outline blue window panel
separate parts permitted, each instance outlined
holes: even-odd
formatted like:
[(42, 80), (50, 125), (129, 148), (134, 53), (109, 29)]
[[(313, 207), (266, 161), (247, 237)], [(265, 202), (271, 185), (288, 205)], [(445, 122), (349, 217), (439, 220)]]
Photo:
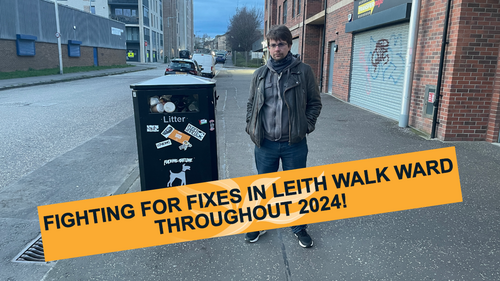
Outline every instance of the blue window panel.
[(36, 36), (20, 34), (16, 34), (16, 45), (17, 55), (20, 56), (35, 56), (36, 51), (35, 48), (35, 42), (37, 38)]
[(80, 45), (83, 43), (80, 41), (72, 40), (68, 40), (68, 56), (71, 57), (80, 57), (81, 53), (80, 52)]

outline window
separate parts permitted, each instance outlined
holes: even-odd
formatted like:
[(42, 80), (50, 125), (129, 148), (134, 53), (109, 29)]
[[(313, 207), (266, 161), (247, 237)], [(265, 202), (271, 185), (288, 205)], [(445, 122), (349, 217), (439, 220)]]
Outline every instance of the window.
[(95, 6), (91, 6), (90, 8), (90, 12), (93, 14), (96, 14)]
[(131, 16), (133, 17), (137, 17), (137, 10), (133, 9), (131, 11)]
[(297, 7), (297, 14), (298, 16), (301, 12), (301, 0), (298, 0)]
[(20, 56), (35, 56), (36, 53), (35, 48), (35, 42), (38, 38), (36, 36), (20, 34), (16, 34), (16, 43), (17, 55)]
[(115, 11), (115, 15), (123, 15), (123, 10), (120, 8), (116, 8)]
[(139, 41), (139, 30), (138, 28), (128, 27), (126, 29), (127, 41)]
[(293, 0), (292, 7), (292, 18), (296, 17), (295, 16), (296, 1), (297, 0)]
[(283, 4), (283, 24), (286, 24), (287, 18), (287, 1), (284, 1)]
[(280, 25), (281, 11), (281, 6), (279, 6), (278, 11), (278, 25)]
[(83, 43), (80, 41), (72, 40), (68, 40), (67, 49), (68, 47), (68, 56), (71, 57), (80, 57), (81, 54), (80, 49), (80, 45)]
[(123, 9), (123, 15), (129, 17), (131, 17), (131, 10), (129, 9)]
[(147, 7), (143, 6), (143, 23), (145, 26), (149, 26), (149, 9)]
[(151, 43), (150, 37), (150, 33), (148, 28), (144, 28), (144, 40), (148, 42), (149, 43)]

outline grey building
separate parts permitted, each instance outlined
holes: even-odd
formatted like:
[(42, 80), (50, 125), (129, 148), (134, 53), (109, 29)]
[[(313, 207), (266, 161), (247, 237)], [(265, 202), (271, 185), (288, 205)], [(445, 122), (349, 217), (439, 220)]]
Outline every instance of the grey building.
[(164, 0), (163, 6), (164, 18), (163, 26), (164, 28), (165, 53), (168, 58), (178, 57), (180, 50), (189, 50), (192, 54), (194, 50), (194, 29), (193, 6), (193, 0)]
[(59, 67), (58, 36), (61, 38), (63, 67), (78, 66), (101, 66), (125, 64), (126, 52), (125, 44), (126, 40), (125, 33), (125, 27), (123, 23), (66, 6), (59, 5), (60, 34), (57, 34), (57, 29), (54, 2), (40, 0), (19, 0), (13, 1), (1, 0), (0, 19), (0, 52), (4, 55), (0, 67), (0, 71), (7, 72), (18, 70), (55, 68)]

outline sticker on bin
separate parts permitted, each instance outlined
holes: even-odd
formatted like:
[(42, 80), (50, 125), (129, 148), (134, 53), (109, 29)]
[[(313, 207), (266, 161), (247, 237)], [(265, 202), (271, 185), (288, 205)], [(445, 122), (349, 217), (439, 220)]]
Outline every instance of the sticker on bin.
[(171, 145), (172, 143), (170, 139), (157, 143), (156, 144), (157, 149), (160, 149)]
[(173, 126), (169, 125), (162, 131), (161, 135), (162, 134), (165, 138), (169, 138), (182, 144), (185, 142), (183, 141), (189, 141), (191, 137), (181, 132), (176, 130)]
[(197, 139), (201, 141), (202, 141), (206, 133), (189, 123), (188, 124), (184, 131)]
[(159, 125), (147, 125), (147, 132), (159, 132)]
[(202, 119), (200, 120), (199, 121), (200, 125), (204, 125), (207, 124), (207, 120), (206, 119)]
[(211, 120), (209, 121), (210, 125), (210, 131), (214, 131), (215, 129), (215, 121), (213, 120)]
[(192, 147), (192, 146), (188, 141), (184, 141), (182, 145), (180, 146), (179, 147), (180, 150), (188, 150), (186, 149)]

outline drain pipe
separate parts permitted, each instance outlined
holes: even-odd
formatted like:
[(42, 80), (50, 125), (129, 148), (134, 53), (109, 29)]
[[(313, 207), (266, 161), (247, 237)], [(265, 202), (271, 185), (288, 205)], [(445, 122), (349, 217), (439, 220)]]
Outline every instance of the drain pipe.
[(447, 42), (448, 25), (451, 2), (451, 0), (447, 0), (447, 6), (445, 14), (445, 19), (441, 47), (440, 61), (439, 65), (438, 74), (438, 78), (436, 88), (436, 93), (435, 100), (433, 104), (433, 116), (431, 134), (430, 139), (435, 138), (437, 123), (438, 125), (437, 118), (438, 112), (441, 93), (441, 86), (442, 82), (443, 70), (445, 55), (445, 50)]
[(322, 52), (321, 53), (320, 72), (320, 83), (319, 88), (321, 93), (323, 86), (324, 77), (323, 79), (324, 67), (324, 60), (325, 50), (326, 32), (327, 12), (327, 0), (324, 0), (324, 13), (325, 11), (324, 18), (324, 23), (322, 39), (322, 44), (321, 48)]
[(301, 45), (302, 43), (301, 49), (301, 53), (300, 58), (304, 63), (304, 42), (305, 40), (304, 35), (305, 29), (304, 31), (305, 25), (305, 13), (306, 0), (302, 0), (304, 1), (303, 5), (302, 14), (303, 12), (302, 27), (302, 40)]
[(409, 36), (407, 46), (407, 54), (406, 58), (404, 79), (403, 92), (400, 117), (399, 118), (399, 127), (407, 127), (409, 119), (409, 111), (411, 100), (411, 94), (413, 82), (413, 78), (415, 59), (414, 51), (416, 50), (417, 46), (418, 29), (419, 25), (420, 5), (421, 0), (413, 0), (411, 8), (411, 13), (409, 31)]

